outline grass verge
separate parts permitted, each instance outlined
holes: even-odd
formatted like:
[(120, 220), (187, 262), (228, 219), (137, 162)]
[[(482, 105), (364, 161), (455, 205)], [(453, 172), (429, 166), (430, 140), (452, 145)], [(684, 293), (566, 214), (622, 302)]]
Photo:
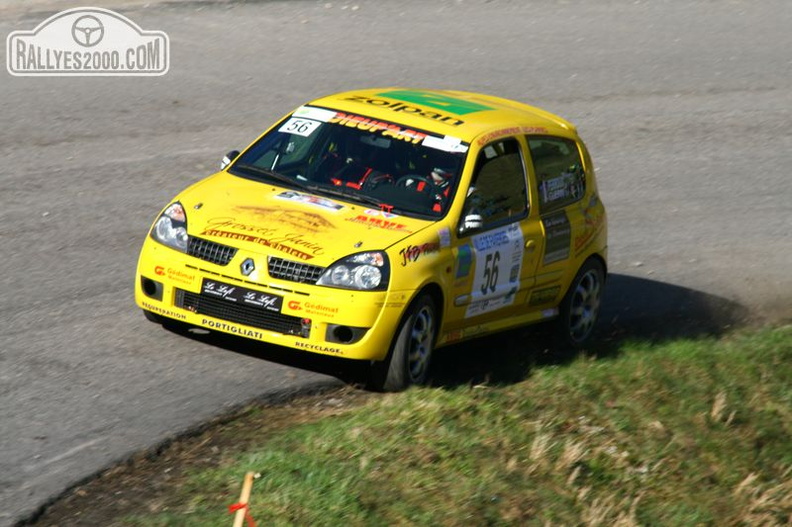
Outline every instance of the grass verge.
[(510, 385), (412, 389), (404, 393), (368, 396), (362, 402), (319, 419), (305, 419), (262, 436), (261, 425), (239, 420), (214, 432), (239, 441), (237, 447), (221, 452), (212, 467), (194, 467), (159, 501), (145, 511), (125, 514), (108, 524), (143, 526), (231, 525), (227, 506), (236, 501), (245, 471), (261, 473), (253, 488), (250, 510), (258, 525), (590, 525), (792, 525), (792, 326), (734, 333), (718, 339), (682, 340), (658, 344), (642, 342), (624, 343), (607, 359), (582, 356), (567, 365), (536, 368), (528, 379)]

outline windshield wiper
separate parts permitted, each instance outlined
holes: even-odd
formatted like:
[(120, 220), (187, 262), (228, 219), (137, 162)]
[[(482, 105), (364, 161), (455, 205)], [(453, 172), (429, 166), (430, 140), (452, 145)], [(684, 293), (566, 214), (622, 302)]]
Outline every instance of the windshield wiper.
[(237, 168), (245, 171), (249, 171), (257, 173), (287, 184), (303, 189), (308, 189), (307, 185), (299, 180), (272, 170), (248, 164), (237, 164), (232, 168)]

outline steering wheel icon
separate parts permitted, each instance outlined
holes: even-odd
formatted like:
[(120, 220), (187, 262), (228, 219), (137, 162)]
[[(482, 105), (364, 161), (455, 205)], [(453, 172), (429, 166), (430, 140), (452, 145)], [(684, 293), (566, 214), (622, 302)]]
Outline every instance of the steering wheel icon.
[(75, 41), (80, 45), (84, 47), (92, 47), (96, 45), (103, 39), (104, 33), (104, 27), (100, 20), (94, 16), (90, 15), (84, 15), (76, 20), (72, 27), (72, 35)]

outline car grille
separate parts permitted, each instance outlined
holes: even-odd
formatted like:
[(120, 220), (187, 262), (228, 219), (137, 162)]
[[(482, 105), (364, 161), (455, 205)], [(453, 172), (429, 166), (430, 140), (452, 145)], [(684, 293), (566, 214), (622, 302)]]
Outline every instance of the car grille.
[(253, 306), (241, 305), (225, 300), (183, 290), (176, 288), (176, 306), (186, 309), (193, 312), (244, 325), (286, 334), (301, 335), (301, 318), (272, 312)]
[(270, 277), (286, 280), (303, 283), (315, 284), (326, 268), (322, 267), (296, 262), (274, 257), (269, 257), (268, 262), (268, 269)]
[(187, 254), (194, 257), (213, 263), (220, 265), (227, 265), (236, 254), (237, 249), (232, 247), (193, 236), (189, 238)]

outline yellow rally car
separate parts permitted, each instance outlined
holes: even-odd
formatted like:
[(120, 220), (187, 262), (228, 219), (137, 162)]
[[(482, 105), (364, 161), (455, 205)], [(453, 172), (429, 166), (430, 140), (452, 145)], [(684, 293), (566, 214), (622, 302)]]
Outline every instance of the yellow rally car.
[(287, 115), (242, 152), (229, 152), (220, 171), (183, 191), (158, 215), (141, 250), (134, 297), (149, 319), (162, 323), (175, 321), (308, 352), (372, 362), (370, 387), (392, 391), (425, 382), (433, 348), (556, 317), (564, 342), (578, 346), (590, 337), (597, 317), (606, 274), (607, 227), (605, 210), (597, 190), (592, 162), (573, 125), (550, 113), (518, 102), (466, 92), (385, 88), (350, 91), (318, 99)]

